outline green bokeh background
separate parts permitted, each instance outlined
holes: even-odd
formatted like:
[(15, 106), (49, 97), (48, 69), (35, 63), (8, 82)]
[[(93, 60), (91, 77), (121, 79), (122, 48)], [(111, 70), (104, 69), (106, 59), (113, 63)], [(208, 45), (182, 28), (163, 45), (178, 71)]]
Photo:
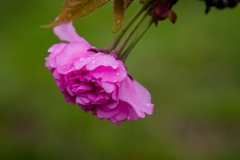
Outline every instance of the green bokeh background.
[[(136, 122), (123, 122), (119, 127), (106, 120), (101, 120), (89, 113), (84, 113), (79, 107), (68, 104), (58, 90), (50, 73), (44, 65), (44, 58), (48, 55), (47, 50), (51, 45), (61, 41), (53, 34), (52, 29), (42, 29), (38, 26), (50, 23), (60, 11), (63, 1), (59, 0), (44, 0), (38, 1), (26, 0), (22, 1), (10, 0), (0, 0), (0, 48), (1, 52), (0, 65), (0, 159), (59, 159), (63, 160), (73, 159), (96, 160), (101, 159), (134, 160), (157, 159), (172, 160), (240, 160), (240, 37), (240, 5), (233, 10), (227, 9), (220, 11), (213, 8), (208, 15), (204, 15), (205, 3), (198, 1), (180, 1), (172, 8), (178, 15), (178, 22), (174, 26), (168, 20), (161, 22), (157, 28), (152, 26), (130, 54), (126, 64), (131, 75), (151, 92), (155, 107), (153, 115), (149, 116)], [(113, 26), (112, 6), (111, 2), (86, 18), (79, 20), (74, 23), (78, 33), (96, 47), (106, 47), (116, 35), (110, 32)], [(136, 0), (130, 7), (127, 13), (127, 20), (139, 7)]]

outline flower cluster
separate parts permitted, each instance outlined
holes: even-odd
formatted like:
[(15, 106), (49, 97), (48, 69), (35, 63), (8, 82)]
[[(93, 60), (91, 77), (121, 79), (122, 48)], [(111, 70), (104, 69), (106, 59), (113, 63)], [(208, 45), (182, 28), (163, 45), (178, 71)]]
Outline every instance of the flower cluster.
[(55, 27), (54, 28), (54, 33), (62, 40), (70, 43), (63, 43), (55, 44), (49, 48), (50, 55), (46, 59), (45, 65), (50, 70), (54, 77), (54, 79), (60, 90), (64, 95), (66, 100), (67, 101), (73, 104), (77, 104), (86, 112), (90, 111), (101, 119), (107, 119), (117, 124), (126, 120), (135, 120), (145, 117), (145, 113), (152, 114), (154, 105), (151, 102), (151, 95), (144, 87), (137, 82), (128, 74), (124, 64), (121, 60), (118, 60), (116, 56), (97, 51), (84, 39), (77, 34), (74, 27), (72, 26), (72, 22), (68, 22)]

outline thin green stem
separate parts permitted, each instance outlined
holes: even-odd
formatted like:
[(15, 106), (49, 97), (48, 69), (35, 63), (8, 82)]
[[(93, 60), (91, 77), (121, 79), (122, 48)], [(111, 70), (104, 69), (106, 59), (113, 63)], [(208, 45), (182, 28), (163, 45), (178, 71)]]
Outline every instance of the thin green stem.
[(124, 63), (126, 60), (126, 59), (131, 51), (141, 38), (149, 28), (152, 24), (153, 22), (153, 20), (151, 20), (146, 27), (142, 30), (140, 32), (134, 39), (132, 42), (124, 52), (122, 55), (121, 59)]
[(122, 50), (123, 50), (130, 38), (142, 22), (147, 16), (150, 12), (151, 10), (152, 9), (148, 9), (137, 21), (129, 31), (122, 41), (121, 41), (115, 49), (115, 53), (117, 53), (117, 56), (120, 57), (121, 55)]
[(104, 51), (108, 53), (111, 52), (114, 48), (115, 50), (115, 48), (125, 33), (132, 24), (141, 14), (143, 12), (152, 4), (152, 0), (149, 1), (149, 2), (142, 6), (142, 8), (137, 11), (130, 19), (125, 25), (119, 32), (115, 38), (111, 43), (111, 44), (103, 50), (106, 50)]

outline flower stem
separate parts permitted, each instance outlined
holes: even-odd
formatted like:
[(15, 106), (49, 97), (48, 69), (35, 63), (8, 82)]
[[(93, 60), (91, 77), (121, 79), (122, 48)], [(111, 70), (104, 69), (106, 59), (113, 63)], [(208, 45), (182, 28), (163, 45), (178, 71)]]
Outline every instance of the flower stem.
[(137, 38), (136, 36), (132, 42), (124, 52), (121, 57), (121, 59), (124, 63), (126, 60), (126, 59), (131, 51), (141, 38), (149, 28), (152, 24), (153, 22), (153, 20), (151, 20), (146, 27), (142, 30), (140, 32), (137, 36)]
[(121, 56), (121, 53), (124, 48), (129, 40), (130, 38), (142, 22), (151, 11), (153, 9), (149, 8), (137, 21), (130, 30), (124, 38), (118, 45), (115, 49), (115, 53), (117, 53), (117, 55), (120, 59)]
[(132, 24), (141, 14), (143, 12), (152, 4), (152, 0), (150, 0), (150, 1), (142, 6), (142, 8), (137, 11), (130, 19), (120, 31), (115, 38), (111, 43), (111, 44), (104, 49), (106, 53), (110, 53), (117, 45), (125, 33)]

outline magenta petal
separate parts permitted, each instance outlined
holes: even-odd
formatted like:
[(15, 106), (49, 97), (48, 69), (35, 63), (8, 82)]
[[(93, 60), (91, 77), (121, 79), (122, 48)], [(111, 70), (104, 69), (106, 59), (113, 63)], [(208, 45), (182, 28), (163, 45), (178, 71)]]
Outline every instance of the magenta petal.
[(152, 114), (154, 105), (151, 102), (151, 96), (147, 89), (134, 80), (133, 81), (130, 77), (126, 77), (126, 79), (124, 80), (120, 89), (120, 92), (119, 99), (126, 102), (130, 104), (136, 112), (139, 117), (144, 118), (145, 116), (144, 112), (148, 114)]
[(76, 98), (76, 102), (80, 104), (81, 105), (88, 105), (90, 101), (88, 98), (77, 96)]
[(127, 72), (124, 65), (122, 61), (116, 59), (114, 56), (105, 54), (100, 52), (101, 53), (92, 54), (88, 57), (84, 58), (80, 58), (77, 62), (75, 62), (74, 66), (76, 70), (82, 69), (85, 65), (86, 71), (87, 69), (89, 71), (89, 75), (91, 79), (93, 78), (97, 79), (101, 78), (101, 81), (104, 82), (110, 82), (114, 83), (123, 81), (123, 79), (127, 76)]
[(125, 68), (123, 63), (119, 60), (115, 60), (117, 59), (113, 56), (108, 54), (105, 54), (100, 52), (96, 54), (95, 54), (90, 57), (92, 59), (91, 63), (87, 64), (86, 68), (89, 70), (93, 70), (100, 66), (104, 66), (106, 67), (108, 66), (114, 69), (118, 68), (119, 67), (123, 67)]
[(67, 23), (64, 23), (55, 27), (54, 28), (54, 33), (58, 36), (60, 40), (68, 41), (69, 42), (73, 42), (78, 41), (85, 44), (90, 46), (90, 45), (85, 39), (81, 37), (77, 34), (75, 29), (72, 24), (72, 21), (71, 21)]
[(120, 82), (124, 80), (126, 78), (127, 74), (126, 70), (122, 70), (122, 68), (120, 68), (114, 69), (110, 67), (106, 67), (100, 66), (102, 67), (99, 67), (89, 72), (89, 74), (93, 77), (98, 79), (98, 77), (99, 79), (100, 77), (103, 82), (108, 82), (115, 83)]
[(112, 118), (114, 119), (118, 122), (124, 121), (125, 120), (130, 119), (131, 106), (128, 104), (122, 101), (118, 104), (117, 108), (118, 107), (120, 109), (118, 114)]
[(79, 60), (74, 63), (75, 70), (79, 70), (86, 66), (86, 64), (87, 64), (92, 60), (89, 58), (80, 58)]
[(110, 83), (102, 82), (102, 86), (104, 90), (108, 93), (112, 93), (115, 89), (115, 85)]
[(118, 106), (116, 108), (120, 109), (119, 110), (118, 114), (117, 114), (114, 116), (108, 119), (111, 121), (116, 124), (120, 124), (120, 122), (127, 120), (138, 120), (138, 116), (135, 111), (136, 110), (132, 109), (131, 105), (123, 101), (119, 101)]
[(62, 50), (67, 44), (68, 43), (58, 43), (60, 44), (55, 44), (51, 46), (48, 50), (48, 52), (51, 52), (60, 53)]
[(66, 46), (56, 57), (56, 61), (57, 69), (59, 73), (65, 74), (69, 72), (74, 70), (74, 63), (80, 59), (81, 58), (87, 57), (92, 54), (94, 53), (87, 51), (89, 48), (90, 47), (80, 42), (74, 42), (67, 45)]
[(105, 118), (110, 118), (116, 115), (120, 112), (121, 108), (117, 107), (118, 105), (118, 101), (111, 101), (113, 102), (109, 102), (105, 104), (99, 105), (98, 106), (96, 109), (97, 111), (97, 115), (100, 119)]
[(94, 105), (80, 105), (80, 107), (85, 111), (83, 112), (93, 111), (94, 113), (95, 107)]
[(51, 53), (46, 59), (46, 61), (45, 66), (49, 68), (49, 67), (54, 68), (56, 68), (56, 59), (57, 53), (58, 55), (67, 44), (65, 43), (61, 43), (59, 44), (55, 44), (48, 49), (48, 52), (52, 52)]

